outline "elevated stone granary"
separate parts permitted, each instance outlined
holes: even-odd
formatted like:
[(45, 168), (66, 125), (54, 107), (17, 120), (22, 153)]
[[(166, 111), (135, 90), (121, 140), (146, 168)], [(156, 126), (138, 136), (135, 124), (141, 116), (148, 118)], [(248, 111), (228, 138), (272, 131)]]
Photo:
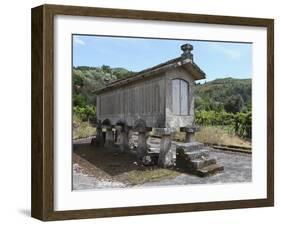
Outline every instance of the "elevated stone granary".
[[(124, 150), (128, 148), (128, 138), (130, 129), (139, 132), (138, 147), (138, 153), (139, 157), (143, 157), (146, 153), (147, 149), (146, 138), (147, 140), (147, 132), (154, 128), (156, 132), (162, 136), (158, 164), (164, 166), (169, 166), (171, 161), (171, 132), (178, 130), (186, 131), (186, 141), (190, 142), (195, 131), (194, 120), (194, 97), (193, 93), (196, 80), (205, 79), (205, 73), (194, 63), (192, 53), (193, 47), (189, 44), (185, 44), (181, 46), (183, 52), (181, 56), (176, 58), (139, 72), (127, 78), (115, 81), (110, 83), (103, 88), (94, 92), (97, 94), (97, 118), (100, 123), (106, 127), (105, 145), (110, 145), (113, 140), (111, 131), (112, 126), (118, 128), (118, 133), (121, 149)], [(97, 134), (97, 137), (102, 138), (102, 134)], [(101, 133), (101, 129), (98, 129), (99, 133)]]

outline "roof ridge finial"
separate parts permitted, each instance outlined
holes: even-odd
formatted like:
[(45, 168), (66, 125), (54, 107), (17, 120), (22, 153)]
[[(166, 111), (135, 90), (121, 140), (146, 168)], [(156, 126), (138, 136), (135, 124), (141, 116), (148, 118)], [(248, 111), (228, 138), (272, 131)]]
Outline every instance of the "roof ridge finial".
[(190, 52), (193, 50), (193, 46), (191, 44), (187, 43), (182, 45), (181, 44), (181, 49), (183, 52), (181, 56), (182, 58), (187, 59), (191, 59), (189, 60), (193, 61), (193, 54)]

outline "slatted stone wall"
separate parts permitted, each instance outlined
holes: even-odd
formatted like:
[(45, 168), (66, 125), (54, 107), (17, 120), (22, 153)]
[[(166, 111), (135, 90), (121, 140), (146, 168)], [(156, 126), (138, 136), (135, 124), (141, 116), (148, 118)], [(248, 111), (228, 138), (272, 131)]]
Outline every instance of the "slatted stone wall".
[(148, 127), (155, 127), (158, 122), (159, 124), (159, 117), (163, 117), (165, 109), (164, 102), (165, 104), (165, 78), (160, 78), (141, 81), (132, 85), (127, 86), (120, 88), (116, 88), (106, 92), (99, 95), (97, 99), (98, 103), (98, 119), (102, 120), (106, 119), (110, 120), (112, 124), (116, 124), (117, 120), (125, 120), (129, 126), (133, 126), (135, 120), (140, 118), (146, 121)]

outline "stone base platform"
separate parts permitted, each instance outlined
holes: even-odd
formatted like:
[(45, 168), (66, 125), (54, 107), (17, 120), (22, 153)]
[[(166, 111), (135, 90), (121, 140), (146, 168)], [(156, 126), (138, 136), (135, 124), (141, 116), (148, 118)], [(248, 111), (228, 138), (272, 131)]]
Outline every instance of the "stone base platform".
[(210, 158), (209, 154), (209, 150), (204, 148), (204, 145), (198, 142), (190, 142), (192, 143), (178, 144), (176, 146), (176, 166), (181, 170), (195, 174), (201, 177), (207, 176), (224, 170), (224, 167), (218, 164), (217, 165), (217, 160), (214, 158)]

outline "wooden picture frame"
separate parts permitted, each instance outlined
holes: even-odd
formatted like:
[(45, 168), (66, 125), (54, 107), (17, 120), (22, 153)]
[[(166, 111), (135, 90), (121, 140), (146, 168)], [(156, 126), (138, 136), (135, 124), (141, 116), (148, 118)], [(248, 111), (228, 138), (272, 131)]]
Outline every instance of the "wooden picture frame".
[[(274, 206), (274, 19), (269, 19), (205, 15), (131, 10), (69, 6), (55, 5), (42, 5), (32, 9), (32, 118), (32, 188), (31, 213), (32, 217), (45, 221), (56, 220), (107, 217), (152, 214), (156, 214), (182, 212), (243, 208)], [(173, 204), (165, 205), (143, 206), (115, 208), (83, 209), (64, 211), (54, 211), (54, 155), (53, 150), (54, 142), (53, 138), (54, 128), (54, 15), (62, 15), (117, 18), (163, 21), (199, 23), (223, 25), (233, 25), (263, 27), (267, 29), (267, 161), (267, 198), (263, 199), (253, 199), (245, 200)]]

